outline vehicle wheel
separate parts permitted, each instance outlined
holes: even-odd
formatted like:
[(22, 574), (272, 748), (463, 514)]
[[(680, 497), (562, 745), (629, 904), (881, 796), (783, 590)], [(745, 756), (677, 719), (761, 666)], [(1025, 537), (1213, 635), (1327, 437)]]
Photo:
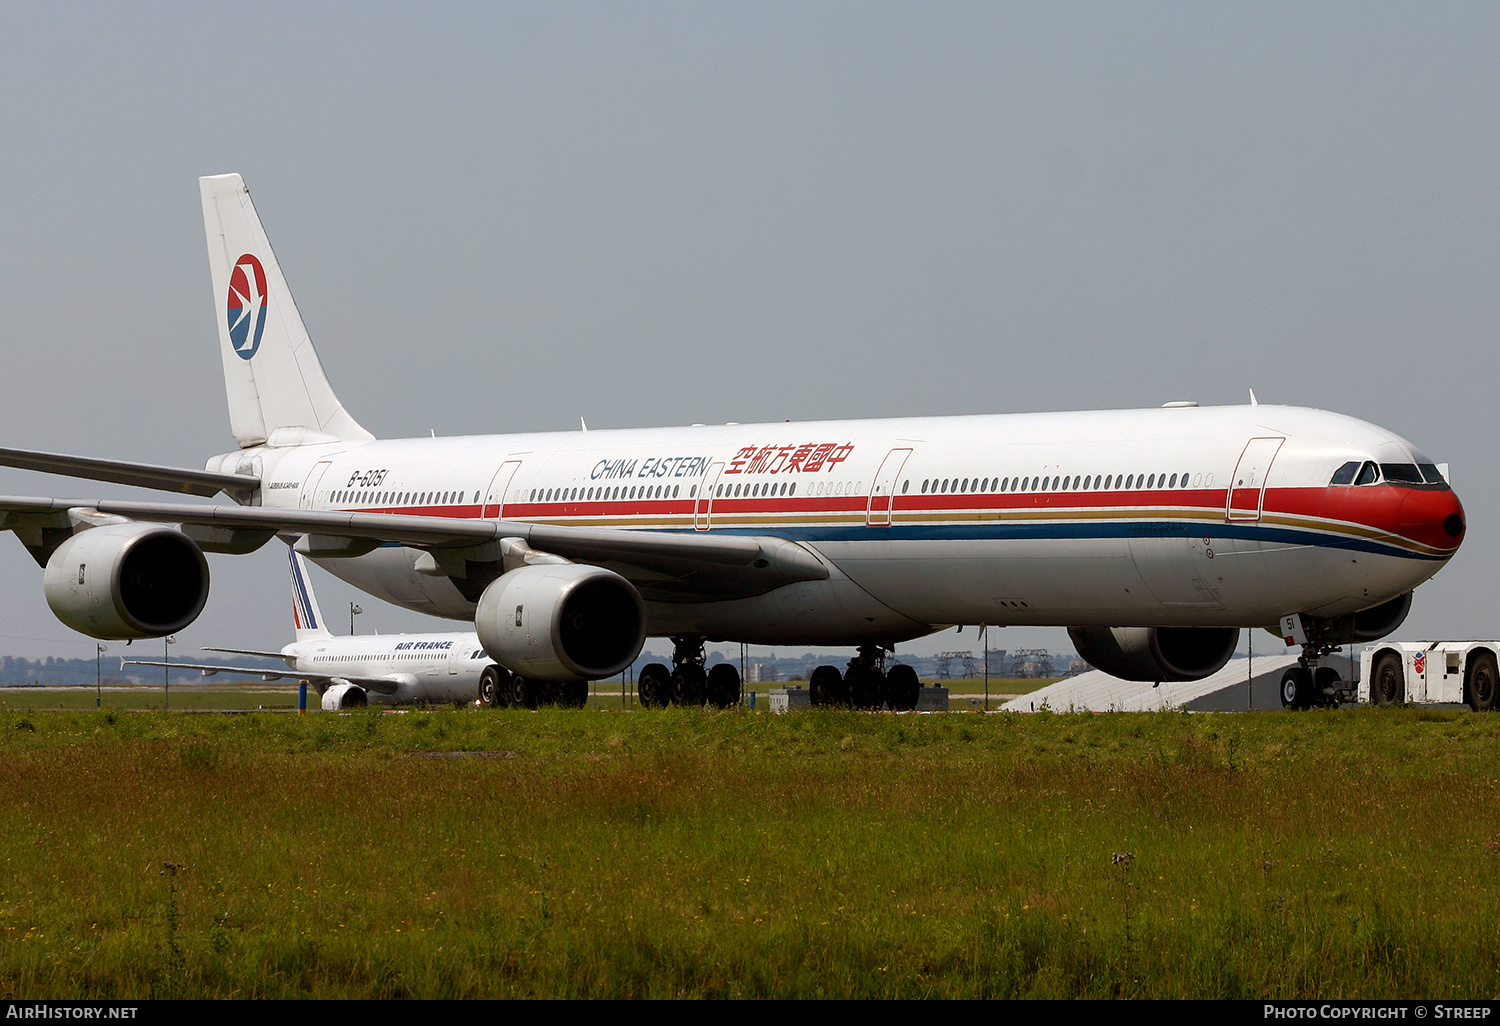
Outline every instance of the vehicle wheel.
[(835, 666), (824, 665), (816, 668), (813, 672), (809, 682), (811, 702), (815, 706), (832, 706), (842, 704), (844, 691), (842, 676)]
[(589, 682), (585, 680), (564, 681), (558, 685), (559, 697), (559, 704), (565, 708), (583, 708), (587, 705)]
[(1299, 710), (1307, 708), (1310, 704), (1312, 689), (1312, 676), (1305, 667), (1295, 666), (1286, 670), (1281, 679), (1280, 691), (1283, 707), (1287, 709)]
[(915, 710), (920, 694), (921, 682), (916, 672), (911, 666), (904, 664), (895, 664), (886, 674), (887, 691), (892, 709), (899, 711)]
[(508, 686), (509, 682), (505, 678), (509, 676), (509, 672), (498, 666), (492, 665), (485, 668), (480, 677), (478, 699), (483, 708), (497, 708), (509, 704), (510, 690)]
[(645, 708), (665, 708), (670, 704), (672, 683), (670, 671), (663, 663), (651, 663), (643, 667), (637, 685), (638, 699)]
[(689, 663), (677, 668), (672, 677), (672, 696), (674, 701), (682, 705), (701, 706), (705, 698), (707, 675), (702, 667)]
[(1321, 666), (1314, 672), (1313, 679), (1312, 703), (1317, 705), (1337, 707), (1339, 702), (1337, 691), (1342, 685), (1342, 679), (1336, 669), (1330, 666)]
[(1470, 657), (1468, 667), (1468, 688), (1469, 703), (1474, 711), (1479, 712), (1490, 711), (1496, 707), (1497, 686), (1500, 686), (1500, 673), (1497, 669), (1496, 656), (1486, 652), (1479, 652)]
[(1404, 700), (1404, 676), (1402, 658), (1397, 652), (1387, 651), (1380, 654), (1375, 660), (1371, 671), (1370, 690), (1370, 699), (1373, 704), (1386, 707), (1403, 704)]

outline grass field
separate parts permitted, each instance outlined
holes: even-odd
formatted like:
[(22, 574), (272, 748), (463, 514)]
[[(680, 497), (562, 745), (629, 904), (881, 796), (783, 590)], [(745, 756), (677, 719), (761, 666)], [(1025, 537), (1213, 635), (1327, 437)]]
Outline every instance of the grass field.
[[(177, 710), (285, 710), (297, 708), (297, 689), (294, 684), (258, 682), (239, 685), (206, 684), (173, 685), (167, 696), (160, 685), (107, 686), (97, 693), (93, 687), (0, 687), (0, 711), (41, 710), (93, 710), (97, 708), (124, 710), (159, 710), (165, 707)], [(930, 685), (949, 687), (953, 708), (970, 708), (972, 699), (983, 705), (984, 683), (976, 678), (926, 682)], [(995, 678), (990, 681), (991, 708), (998, 708), (1003, 698), (1028, 693), (1055, 682), (1050, 680)], [(622, 708), (620, 681), (600, 681), (595, 686), (597, 694), (590, 704), (603, 709)], [(763, 703), (770, 689), (794, 684), (806, 688), (806, 681), (746, 685), (746, 703), (751, 689), (755, 690)], [(315, 691), (310, 688), (308, 694), (309, 707), (317, 710), (320, 699)]]
[(899, 716), (815, 711), (785, 717), (675, 710), (647, 713), (590, 711), (199, 715), (105, 712), (0, 711), (0, 849), (0, 988), (8, 998), (227, 996), (616, 997), (1494, 997), (1500, 990), (1500, 717), (1428, 710), (1202, 715)]

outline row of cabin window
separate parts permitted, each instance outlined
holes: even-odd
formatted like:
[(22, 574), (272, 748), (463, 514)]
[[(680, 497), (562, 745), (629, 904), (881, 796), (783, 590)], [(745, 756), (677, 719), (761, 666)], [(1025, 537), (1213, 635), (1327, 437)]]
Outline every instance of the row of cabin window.
[(1167, 475), (1163, 473), (1146, 475), (1096, 475), (1091, 479), (1086, 475), (1072, 476), (1071, 481), (1067, 476), (990, 479), (930, 479), (922, 481), (921, 492), (935, 494), (973, 492), (988, 492), (993, 479), (996, 492), (1006, 492), (1119, 489), (1142, 488), (1176, 488), (1180, 479), (1183, 486), (1187, 486), (1189, 473)]
[[(445, 505), (461, 501), (463, 493), (455, 491), (436, 493), (406, 493), (384, 492), (338, 491), (333, 493), (332, 502), (336, 504), (385, 505), (427, 505), (434, 504)], [(479, 495), (476, 491), (473, 502), (478, 503)]]
[[(546, 489), (531, 490), (529, 502), (575, 501), (580, 499), (584, 501), (645, 498), (677, 498), (680, 491), (680, 486), (658, 486), (610, 487)], [(694, 497), (697, 491), (695, 486), (690, 492), (690, 497)]]
[(1372, 461), (1352, 461), (1344, 464), (1333, 474), (1330, 485), (1366, 485), (1378, 483), (1383, 480), (1389, 483), (1418, 485), (1423, 484), (1440, 485), (1445, 483), (1437, 467), (1432, 464), (1410, 464), (1388, 463), (1377, 464)]
[[(647, 486), (532, 490), (529, 501), (591, 501), (595, 500), (676, 498), (680, 496), (680, 486)], [(719, 484), (715, 491), (715, 497), (754, 496), (782, 496), (795, 495), (797, 484), (787, 482), (746, 485)], [(696, 498), (696, 485), (689, 490), (688, 498)]]

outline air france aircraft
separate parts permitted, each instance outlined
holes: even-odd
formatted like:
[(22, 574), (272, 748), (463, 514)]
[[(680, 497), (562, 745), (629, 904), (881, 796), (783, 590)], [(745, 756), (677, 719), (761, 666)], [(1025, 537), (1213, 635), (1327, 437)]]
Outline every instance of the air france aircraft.
[(474, 623), (480, 645), (497, 664), (527, 681), (571, 681), (612, 676), (634, 660), (648, 635), (671, 638), (674, 664), (642, 671), (642, 692), (695, 702), (705, 697), (704, 641), (851, 646), (859, 653), (845, 672), (820, 668), (814, 699), (911, 708), (918, 681), (883, 667), (894, 645), (958, 624), (1065, 626), (1090, 664), (1121, 677), (1160, 682), (1206, 677), (1230, 659), (1241, 629), (1286, 624), (1304, 656), (1282, 687), (1290, 706), (1336, 699), (1345, 683), (1318, 660), (1340, 645), (1383, 636), (1404, 621), (1413, 591), (1453, 557), (1466, 531), (1463, 509), (1437, 465), (1405, 439), (1357, 419), (1319, 410), (1259, 404), (1084, 412), (711, 426), (377, 440), (354, 419), (329, 385), (241, 177), (229, 174), (199, 180), (235, 450), (211, 457), (202, 471), (16, 450), (0, 451), (0, 464), (231, 500), (229, 504), (38, 498), (0, 498), (4, 519), (44, 568), (44, 595), (62, 622), (96, 638), (156, 637), (181, 630), (201, 612), (209, 592), (205, 552), (248, 553), (276, 536), (348, 583), (405, 608)]
[(205, 651), (283, 659), (292, 672), (280, 672), (229, 665), (122, 659), (122, 665), (166, 666), (200, 670), (206, 676), (221, 673), (245, 674), (268, 680), (297, 679), (313, 684), (321, 696), (321, 707), (328, 712), (380, 704), (478, 704), (488, 707), (511, 705), (534, 707), (541, 701), (560, 700), (562, 704), (580, 706), (587, 700), (587, 682), (570, 681), (552, 689), (532, 687), (491, 662), (474, 632), (348, 636), (336, 637), (326, 627), (302, 557), (294, 551), (288, 550), (295, 641), (274, 652), (232, 648), (204, 648)]

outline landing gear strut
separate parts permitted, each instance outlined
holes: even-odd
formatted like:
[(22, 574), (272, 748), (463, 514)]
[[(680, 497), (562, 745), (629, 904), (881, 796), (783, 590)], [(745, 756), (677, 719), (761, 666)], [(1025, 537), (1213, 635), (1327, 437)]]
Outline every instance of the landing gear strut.
[(671, 671), (661, 663), (652, 663), (643, 668), (638, 682), (638, 691), (642, 705), (648, 707), (665, 708), (668, 704), (691, 705), (708, 704), (718, 708), (732, 708), (741, 702), (742, 683), (739, 672), (732, 663), (720, 662), (708, 670), (703, 638), (696, 636), (672, 637), (674, 648)]
[(889, 645), (862, 645), (842, 675), (835, 666), (820, 666), (813, 672), (810, 682), (812, 704), (819, 706), (853, 707), (859, 709), (880, 709), (886, 707), (899, 711), (915, 709), (920, 693), (920, 681), (915, 671), (904, 663), (887, 666), (887, 659), (894, 647)]
[(1320, 660), (1340, 650), (1340, 646), (1310, 641), (1303, 645), (1303, 654), (1299, 657), (1297, 665), (1286, 670), (1281, 678), (1280, 693), (1283, 708), (1299, 710), (1315, 707), (1337, 707), (1344, 703), (1356, 701), (1356, 686), (1354, 682), (1343, 680), (1335, 666), (1319, 665)]

